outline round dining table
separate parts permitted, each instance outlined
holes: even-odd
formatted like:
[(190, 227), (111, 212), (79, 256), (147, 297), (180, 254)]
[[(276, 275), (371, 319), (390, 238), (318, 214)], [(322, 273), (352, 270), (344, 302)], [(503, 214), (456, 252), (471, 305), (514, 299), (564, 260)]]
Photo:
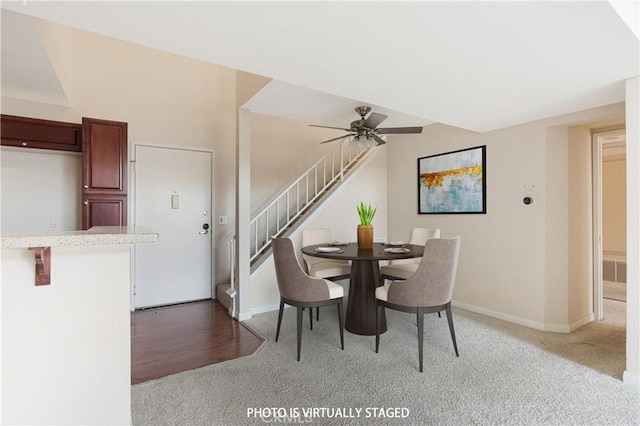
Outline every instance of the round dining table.
[[(424, 246), (418, 245), (405, 244), (400, 247), (396, 245), (388, 245), (384, 243), (374, 243), (372, 249), (360, 249), (355, 242), (343, 245), (339, 244), (322, 244), (303, 247), (302, 251), (305, 255), (336, 260), (351, 260), (350, 284), (349, 291), (345, 324), (345, 329), (352, 333), (360, 335), (376, 335), (375, 313), (376, 307), (375, 289), (383, 284), (380, 280), (379, 260), (405, 259), (423, 256)], [(386, 320), (383, 312), (380, 333), (387, 331)]]

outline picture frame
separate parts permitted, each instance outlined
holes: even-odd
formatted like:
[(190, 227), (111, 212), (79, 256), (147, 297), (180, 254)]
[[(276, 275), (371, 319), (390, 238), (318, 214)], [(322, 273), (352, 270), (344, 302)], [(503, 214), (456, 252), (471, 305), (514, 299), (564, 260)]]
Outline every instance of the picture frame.
[(418, 158), (418, 214), (486, 214), (486, 145), (469, 148)]

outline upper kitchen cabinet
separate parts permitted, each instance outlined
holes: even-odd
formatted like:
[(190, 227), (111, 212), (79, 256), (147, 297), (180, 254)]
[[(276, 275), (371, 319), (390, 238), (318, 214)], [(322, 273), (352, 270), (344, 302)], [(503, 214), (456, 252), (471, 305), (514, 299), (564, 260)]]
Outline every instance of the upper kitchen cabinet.
[(54, 121), (32, 118), (7, 115), (1, 115), (1, 144), (8, 146), (80, 152), (82, 148), (81, 142), (82, 134), (82, 128), (80, 124)]
[[(83, 230), (96, 226), (123, 226), (127, 224), (127, 139), (127, 123), (89, 118), (82, 118), (82, 152), (83, 174)], [(102, 214), (93, 214), (100, 211)]]

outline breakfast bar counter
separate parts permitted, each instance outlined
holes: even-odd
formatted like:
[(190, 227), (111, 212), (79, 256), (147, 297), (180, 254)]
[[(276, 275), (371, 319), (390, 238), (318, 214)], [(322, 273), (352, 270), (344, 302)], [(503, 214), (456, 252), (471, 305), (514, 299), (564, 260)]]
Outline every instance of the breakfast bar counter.
[(1, 306), (2, 362), (0, 374), (2, 378), (2, 422), (8, 424), (131, 424), (131, 343), (130, 339), (131, 283), (131, 257), (133, 244), (158, 242), (159, 235), (149, 229), (128, 227), (94, 227), (87, 231), (79, 231), (2, 235), (1, 267)]

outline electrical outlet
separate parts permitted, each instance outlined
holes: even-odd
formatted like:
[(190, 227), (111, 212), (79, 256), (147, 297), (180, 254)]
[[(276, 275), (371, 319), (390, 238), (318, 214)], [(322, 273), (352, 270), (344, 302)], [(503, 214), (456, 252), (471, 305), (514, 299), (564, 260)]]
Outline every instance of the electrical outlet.
[(53, 228), (58, 228), (59, 226), (59, 218), (56, 216), (50, 216), (50, 227)]

